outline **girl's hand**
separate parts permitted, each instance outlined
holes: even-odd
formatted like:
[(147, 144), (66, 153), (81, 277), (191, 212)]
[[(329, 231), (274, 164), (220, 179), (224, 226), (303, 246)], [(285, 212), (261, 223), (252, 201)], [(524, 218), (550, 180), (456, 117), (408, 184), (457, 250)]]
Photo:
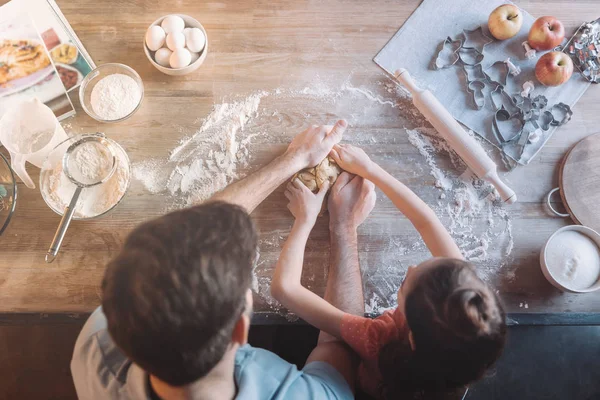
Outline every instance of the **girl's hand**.
[(368, 179), (370, 174), (374, 164), (362, 149), (348, 144), (338, 144), (333, 147), (330, 155), (342, 169), (348, 172)]
[(295, 218), (297, 222), (301, 223), (314, 224), (322, 207), (323, 201), (329, 187), (329, 181), (325, 182), (317, 194), (313, 193), (297, 178), (288, 184), (284, 194), (289, 201), (287, 207)]

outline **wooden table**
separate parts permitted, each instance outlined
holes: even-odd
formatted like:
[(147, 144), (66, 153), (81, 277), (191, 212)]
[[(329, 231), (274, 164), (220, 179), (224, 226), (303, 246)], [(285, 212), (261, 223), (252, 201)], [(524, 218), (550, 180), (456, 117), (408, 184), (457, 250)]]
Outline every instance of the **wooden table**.
[[(386, 91), (387, 78), (371, 59), (418, 6), (418, 0), (327, 1), (267, 0), (207, 2), (184, 0), (176, 2), (134, 1), (57, 1), (96, 63), (121, 62), (134, 68), (142, 76), (146, 91), (143, 106), (131, 119), (117, 125), (100, 125), (85, 114), (74, 97), (78, 116), (65, 122), (69, 133), (102, 131), (123, 145), (135, 164), (150, 157), (165, 157), (183, 136), (192, 134), (214, 105), (237, 94), (244, 96), (258, 90), (310, 86), (317, 78), (339, 82), (350, 76), (353, 86), (365, 88), (387, 99), (395, 97)], [(118, 251), (129, 231), (140, 222), (164, 213), (166, 201), (163, 196), (150, 194), (135, 180), (125, 199), (113, 212), (100, 219), (71, 224), (59, 257), (53, 264), (44, 264), (44, 255), (60, 220), (45, 204), (39, 192), (20, 185), (17, 212), (6, 233), (0, 239), (0, 313), (88, 313), (100, 304), (100, 284), (106, 263)], [(510, 172), (505, 179), (519, 195), (519, 202), (508, 209), (513, 225), (514, 250), (490, 281), (495, 284), (511, 313), (600, 313), (600, 294), (575, 295), (558, 292), (545, 280), (539, 268), (539, 249), (552, 232), (571, 221), (550, 216), (543, 206), (544, 195), (557, 184), (557, 163), (575, 141), (600, 130), (600, 90), (592, 85), (576, 106), (572, 122), (559, 129), (532, 164)], [(346, 140), (363, 146), (370, 155), (434, 206), (440, 194), (420, 154), (409, 142), (402, 126), (410, 127), (411, 106), (405, 98), (400, 108), (371, 106), (368, 122), (355, 114)], [(427, 256), (421, 246), (397, 260), (385, 259), (398, 267), (384, 270), (379, 265), (391, 248), (420, 242), (417, 233), (380, 192), (375, 210), (360, 230), (360, 248), (368, 300), (374, 292), (390, 297), (399, 283), (408, 264)], [(205, 63), (196, 73), (182, 77), (169, 77), (154, 69), (144, 56), (141, 43), (148, 25), (158, 17), (173, 12), (189, 14), (201, 20), (209, 35), (209, 53)], [(249, 169), (254, 170), (282, 152), (290, 138), (309, 124), (329, 122), (349, 115), (334, 104), (325, 108), (290, 98), (276, 105), (283, 118), (264, 127), (272, 136), (257, 139)], [(281, 189), (268, 198), (253, 214), (260, 230), (262, 263), (257, 269), (259, 292), (255, 297), (257, 312), (274, 311), (268, 295), (268, 278), (292, 222)], [(534, 15), (558, 15), (570, 32), (582, 22), (597, 18), (597, 0), (531, 0), (518, 3)], [(311, 289), (322, 295), (325, 285), (328, 248), (327, 218), (319, 222), (309, 241), (304, 279)], [(472, 223), (485, 224), (483, 217)]]

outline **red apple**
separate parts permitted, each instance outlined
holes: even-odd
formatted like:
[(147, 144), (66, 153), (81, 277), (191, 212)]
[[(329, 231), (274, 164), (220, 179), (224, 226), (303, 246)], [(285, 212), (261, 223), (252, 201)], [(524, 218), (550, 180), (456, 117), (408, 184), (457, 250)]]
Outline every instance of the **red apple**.
[(546, 86), (558, 86), (566, 82), (571, 76), (573, 72), (573, 63), (570, 57), (566, 53), (555, 51), (544, 54), (538, 61), (535, 68), (535, 74), (540, 83)]
[(522, 14), (520, 10), (517, 6), (510, 4), (504, 4), (493, 10), (488, 19), (488, 27), (492, 36), (499, 40), (505, 40), (513, 37), (518, 33), (522, 26), (523, 20)]
[(565, 35), (565, 30), (563, 24), (556, 18), (549, 16), (539, 17), (533, 24), (528, 35), (528, 41), (531, 47), (537, 50), (550, 50), (561, 44)]

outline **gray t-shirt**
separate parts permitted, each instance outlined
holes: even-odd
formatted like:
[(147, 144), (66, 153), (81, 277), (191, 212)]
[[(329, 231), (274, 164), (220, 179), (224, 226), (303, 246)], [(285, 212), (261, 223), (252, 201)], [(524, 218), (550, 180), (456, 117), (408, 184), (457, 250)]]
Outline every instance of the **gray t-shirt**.
[[(245, 345), (236, 352), (234, 376), (238, 391), (236, 399), (247, 400), (278, 399), (337, 399), (353, 399), (352, 391), (340, 373), (329, 364), (320, 361), (308, 363), (301, 371), (271, 352)], [(71, 364), (71, 370), (79, 400), (112, 399), (125, 399), (146, 400), (151, 399), (148, 381), (148, 374), (130, 360), (116, 347), (107, 330), (107, 322), (100, 306), (90, 317), (84, 326), (77, 340)]]

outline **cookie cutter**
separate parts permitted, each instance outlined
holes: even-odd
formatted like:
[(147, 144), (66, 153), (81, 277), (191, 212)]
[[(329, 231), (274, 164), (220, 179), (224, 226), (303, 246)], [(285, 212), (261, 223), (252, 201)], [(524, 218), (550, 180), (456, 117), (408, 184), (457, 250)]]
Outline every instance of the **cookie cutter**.
[(531, 119), (532, 124), (537, 128), (541, 128), (544, 131), (548, 131), (550, 127), (550, 126), (554, 120), (552, 113), (547, 110), (543, 112), (540, 112), (539, 117), (535, 119)]
[(514, 64), (510, 59), (511, 58), (507, 58), (504, 62), (507, 66), (509, 70), (510, 75), (515, 76), (519, 75), (521, 72), (521, 68)]
[(483, 91), (486, 85), (483, 81), (479, 80), (475, 80), (468, 83), (467, 88), (468, 92), (471, 93), (474, 105), (475, 105), (477, 110), (481, 110), (485, 105), (485, 95)]
[(553, 118), (551, 122), (551, 126), (560, 126), (566, 123), (571, 120), (573, 113), (570, 107), (566, 104), (561, 102), (557, 104), (553, 105), (549, 112)]
[(458, 55), (463, 64), (472, 66), (480, 64), (484, 58), (484, 54), (475, 48), (461, 47), (458, 52)]
[(569, 40), (564, 47), (557, 47), (558, 50), (563, 51), (571, 57), (574, 63), (585, 79), (593, 83), (600, 83), (600, 17), (597, 20), (585, 23), (580, 26), (575, 33)]
[(533, 60), (536, 56), (536, 50), (531, 48), (531, 47), (527, 41), (523, 41), (522, 45), (525, 51), (525, 55), (526, 59), (531, 60)]
[[(494, 114), (493, 125), (493, 130), (497, 140), (502, 145), (518, 141), (523, 131), (524, 124), (520, 117), (516, 114), (511, 114), (504, 106)], [(518, 129), (515, 129), (507, 131), (504, 125), (508, 126), (511, 120), (518, 121)], [(511, 127), (516, 127), (516, 125)]]
[(516, 103), (512, 96), (503, 88), (501, 92), (502, 98), (503, 107), (512, 115), (517, 114), (521, 115), (522, 114), (522, 110), (521, 109)]
[[(464, 38), (463, 44), (463, 48), (472, 48), (476, 49), (483, 54), (485, 47), (489, 44), (493, 42), (493, 39), (488, 36), (484, 33), (483, 27), (481, 25), (476, 28), (472, 30), (467, 30), (463, 29), (463, 33), (462, 34)], [(476, 39), (479, 39), (479, 43), (482, 47), (477, 46), (478, 43)]]
[(496, 85), (496, 88), (490, 93), (490, 97), (492, 105), (494, 111), (497, 111), (502, 108), (503, 104), (503, 98), (502, 94), (503, 88), (501, 85)]
[(543, 95), (539, 95), (532, 99), (532, 107), (539, 110), (543, 109), (547, 106), (548, 102), (548, 99)]
[(503, 88), (507, 86), (509, 73), (509, 69), (506, 63), (500, 61), (496, 61), (489, 67), (484, 71), (489, 80), (492, 82), (502, 86)]
[(530, 94), (535, 88), (533, 81), (525, 81), (527, 82), (523, 83), (523, 91), (521, 92), (521, 96), (526, 97), (528, 97)]
[(460, 57), (458, 53), (462, 46), (462, 40), (454, 40), (453, 41), (451, 37), (447, 37), (442, 43), (440, 49), (437, 54), (435, 62), (435, 68), (439, 70), (439, 69), (443, 69), (448, 68), (456, 64)]
[(540, 139), (542, 135), (542, 133), (540, 129), (537, 129), (529, 133), (528, 138), (528, 142), (532, 144), (533, 144), (537, 143)]
[(484, 72), (481, 64), (471, 65), (463, 64), (463, 68), (466, 78), (468, 84), (475, 81), (481, 81), (483, 82), (488, 81), (488, 77)]

